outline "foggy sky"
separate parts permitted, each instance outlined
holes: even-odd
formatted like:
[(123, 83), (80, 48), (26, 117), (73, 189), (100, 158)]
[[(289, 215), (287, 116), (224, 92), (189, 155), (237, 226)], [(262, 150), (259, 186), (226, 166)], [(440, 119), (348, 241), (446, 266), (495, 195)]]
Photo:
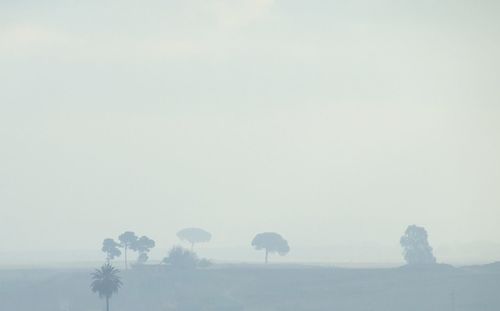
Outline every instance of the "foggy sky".
[[(69, 1), (5, 1), (0, 4), (0, 213), (0, 252), (99, 249), (102, 240), (129, 229), (154, 238), (161, 253), (177, 241), (175, 232), (183, 227), (202, 226), (214, 235), (208, 247), (248, 247), (256, 232), (277, 231), (289, 241), (292, 251), (286, 260), (294, 260), (294, 248), (347, 245), (394, 248), (384, 259), (399, 261), (399, 238), (408, 224), (426, 226), (438, 258), (461, 257), (460, 251), (446, 253), (446, 249), (477, 243), (484, 246), (473, 258), (489, 260), (500, 254), (487, 248), (500, 243), (500, 92), (498, 86), (500, 67), (500, 5), (495, 1), (324, 1), (273, 0)], [(379, 260), (381, 255), (375, 253), (359, 260)]]

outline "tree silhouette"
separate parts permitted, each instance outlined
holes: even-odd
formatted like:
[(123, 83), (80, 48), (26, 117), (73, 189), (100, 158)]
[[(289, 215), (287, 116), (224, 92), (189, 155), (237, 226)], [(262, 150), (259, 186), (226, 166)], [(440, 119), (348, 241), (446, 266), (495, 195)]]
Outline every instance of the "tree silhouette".
[(100, 269), (96, 269), (91, 275), (92, 278), (91, 289), (94, 293), (98, 293), (100, 298), (106, 298), (106, 310), (109, 311), (109, 301), (113, 294), (117, 292), (122, 285), (121, 280), (119, 276), (119, 270), (118, 270), (108, 263), (105, 263)]
[(197, 266), (199, 261), (197, 256), (194, 252), (184, 248), (180, 246), (174, 246), (169, 252), (167, 257), (163, 259), (163, 263), (164, 263), (175, 269), (186, 270), (193, 269)]
[(146, 262), (149, 258), (147, 254), (155, 245), (155, 241), (151, 239), (146, 236), (142, 236), (142, 237), (133, 242), (130, 246), (130, 250), (131, 249), (138, 252), (139, 254), (137, 261), (138, 264), (142, 264)]
[(200, 228), (186, 228), (181, 230), (177, 233), (177, 237), (183, 241), (188, 241), (191, 245), (191, 250), (193, 250), (196, 243), (209, 242), (211, 239), (211, 234), (205, 230), (204, 230)]
[(436, 259), (433, 254), (433, 250), (428, 241), (428, 236), (427, 232), (424, 227), (419, 227), (415, 225), (409, 225), (400, 240), (400, 243), (403, 248), (403, 254), (405, 259), (409, 265), (428, 264), (436, 264)]
[(269, 253), (276, 253), (276, 252), (282, 256), (287, 254), (290, 249), (287, 241), (280, 235), (276, 233), (272, 232), (261, 233), (256, 235), (251, 243), (253, 247), (257, 250), (265, 249), (265, 263), (268, 263), (268, 257)]
[(108, 238), (103, 240), (102, 251), (106, 253), (107, 254), (106, 259), (108, 263), (116, 257), (118, 257), (122, 254), (119, 248), (120, 244), (110, 238)]
[(134, 232), (126, 231), (128, 232), (125, 232), (119, 236), (120, 246), (124, 248), (125, 266), (126, 271), (128, 268), (127, 254), (127, 250), (135, 243), (136, 243), (138, 239)]

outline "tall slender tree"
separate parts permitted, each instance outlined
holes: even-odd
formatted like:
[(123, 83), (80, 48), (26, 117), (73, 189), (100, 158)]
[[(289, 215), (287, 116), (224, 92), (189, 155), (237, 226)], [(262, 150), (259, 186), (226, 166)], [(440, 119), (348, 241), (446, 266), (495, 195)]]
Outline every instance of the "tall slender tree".
[(96, 269), (91, 275), (92, 279), (91, 285), (91, 289), (94, 293), (98, 293), (100, 298), (105, 298), (106, 302), (106, 311), (109, 311), (109, 301), (113, 294), (119, 290), (122, 285), (121, 279), (119, 275), (119, 270), (114, 267), (108, 263), (105, 263), (100, 269)]
[(120, 246), (124, 248), (125, 269), (128, 270), (127, 251), (132, 246), (136, 243), (137, 243), (138, 238), (134, 232), (127, 231), (120, 235), (118, 238), (120, 242)]

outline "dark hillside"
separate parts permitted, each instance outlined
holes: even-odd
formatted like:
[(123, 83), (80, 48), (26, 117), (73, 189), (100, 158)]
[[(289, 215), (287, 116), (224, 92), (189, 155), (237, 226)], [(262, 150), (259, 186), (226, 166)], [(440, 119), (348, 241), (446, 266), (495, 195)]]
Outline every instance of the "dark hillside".
[[(419, 268), (371, 269), (346, 269), (271, 265), (266, 267), (247, 265), (233, 265), (186, 272), (152, 268), (122, 272), (124, 287), (112, 301), (112, 310), (128, 311), (145, 310), (151, 311), (182, 310), (305, 310), (390, 311), (411, 310), (442, 311), (451, 310), (454, 303), (456, 311), (500, 310), (500, 271), (488, 269), (453, 268), (448, 266), (440, 266), (430, 269)], [(0, 272), (0, 310), (50, 311), (59, 310), (92, 311), (102, 310), (103, 303), (89, 290), (89, 270), (6, 270)]]

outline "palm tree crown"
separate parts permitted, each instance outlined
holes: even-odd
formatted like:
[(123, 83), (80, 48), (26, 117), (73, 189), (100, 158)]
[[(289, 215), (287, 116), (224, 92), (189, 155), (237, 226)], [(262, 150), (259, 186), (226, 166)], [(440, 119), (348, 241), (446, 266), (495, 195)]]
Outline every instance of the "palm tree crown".
[[(114, 267), (108, 263), (106, 263), (99, 269), (97, 269), (91, 274), (92, 278), (91, 288), (93, 292), (98, 293), (100, 298), (106, 298), (106, 303), (109, 304), (109, 299), (112, 295), (118, 291), (122, 284), (121, 278), (119, 276), (119, 270)], [(107, 306), (108, 310), (109, 306)]]

